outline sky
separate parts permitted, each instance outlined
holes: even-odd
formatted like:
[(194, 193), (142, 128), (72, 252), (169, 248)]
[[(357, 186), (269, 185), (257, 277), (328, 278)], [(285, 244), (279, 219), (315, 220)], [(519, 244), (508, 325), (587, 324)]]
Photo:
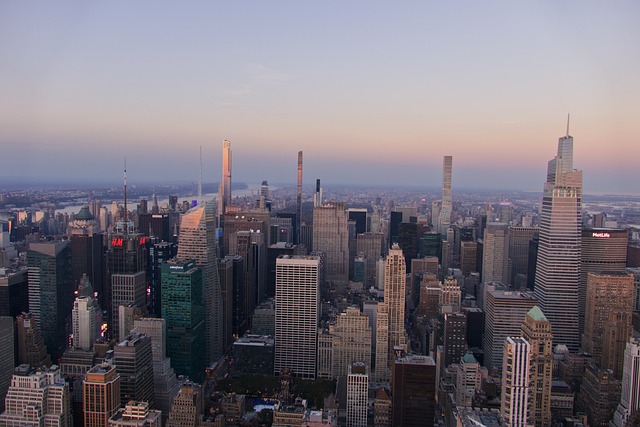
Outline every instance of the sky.
[(453, 155), (453, 187), (542, 191), (548, 161), (556, 154), (557, 139), (566, 133), (567, 113), (571, 114), (570, 133), (574, 138), (574, 167), (584, 170), (584, 192), (640, 194), (640, 1), (400, 1), (213, 1), (167, 2), (163, 1), (55, 2), (0, 1), (0, 179), (88, 182), (120, 180), (125, 156), (129, 182), (197, 181), (201, 146), (204, 182), (218, 182), (221, 172), (222, 140), (230, 140), (233, 153), (232, 180), (250, 183), (296, 183), (298, 150), (304, 151), (304, 183), (311, 184), (319, 177), (324, 183), (441, 186), (443, 155)]

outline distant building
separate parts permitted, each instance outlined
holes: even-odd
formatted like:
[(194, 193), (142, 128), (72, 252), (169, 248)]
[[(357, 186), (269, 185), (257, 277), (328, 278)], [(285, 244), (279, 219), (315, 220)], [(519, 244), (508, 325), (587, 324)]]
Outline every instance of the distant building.
[(12, 373), (15, 366), (15, 360), (14, 331), (15, 331), (13, 318), (12, 317), (0, 317), (0, 353), (2, 356), (0, 359), (0, 414), (5, 409), (4, 404), (7, 391), (11, 382)]
[(335, 202), (333, 203), (325, 203), (321, 206), (316, 206), (313, 211), (313, 252), (323, 252), (326, 256), (326, 273), (328, 278), (347, 280), (349, 271), (348, 220), (345, 202)]
[(483, 254), (482, 277), (482, 282), (490, 282), (497, 281), (506, 284), (511, 282), (508, 276), (509, 234), (509, 227), (507, 223), (489, 222), (485, 230)]

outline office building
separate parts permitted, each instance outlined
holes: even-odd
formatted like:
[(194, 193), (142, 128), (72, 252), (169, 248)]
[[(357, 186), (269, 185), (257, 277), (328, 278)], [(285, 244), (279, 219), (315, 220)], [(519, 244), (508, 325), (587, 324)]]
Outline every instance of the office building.
[(58, 366), (37, 370), (27, 365), (20, 365), (14, 371), (5, 400), (5, 410), (0, 416), (0, 426), (14, 427), (21, 426), (37, 426), (72, 427), (72, 418), (70, 394), (68, 385), (61, 376)]
[(91, 297), (85, 296), (83, 297), (77, 297), (74, 302), (72, 313), (73, 348), (87, 351), (93, 349), (93, 344), (98, 335), (99, 326), (98, 321), (99, 310), (97, 306), (97, 302)]
[(367, 427), (368, 390), (369, 380), (368, 369), (366, 363), (355, 363), (348, 366), (347, 380), (346, 427)]
[(376, 263), (381, 256), (383, 245), (383, 233), (365, 232), (367, 233), (357, 234), (356, 252), (365, 258), (365, 285), (371, 285), (376, 283)]
[(294, 243), (299, 244), (301, 243), (301, 232), (302, 210), (302, 190), (303, 168), (303, 152), (299, 150), (298, 155), (297, 180), (297, 191), (295, 227)]
[(379, 387), (376, 391), (376, 395), (374, 402), (374, 427), (390, 427), (392, 418), (391, 412), (392, 410), (392, 401), (389, 395), (389, 391), (384, 387)]
[(15, 317), (24, 312), (28, 312), (28, 294), (27, 269), (14, 270), (6, 269), (0, 269), (0, 316), (4, 316)]
[(434, 426), (436, 385), (436, 365), (433, 359), (427, 356), (406, 356), (395, 359), (393, 366), (392, 383), (392, 427), (429, 426)]
[(582, 196), (582, 171), (573, 170), (573, 138), (568, 134), (559, 139), (557, 156), (549, 162), (540, 215), (540, 231), (534, 291), (541, 309), (552, 324), (554, 339), (554, 344), (565, 344), (573, 352), (579, 348), (579, 292), (581, 252)]
[[(633, 295), (634, 291), (633, 276), (623, 271), (611, 271), (600, 273), (589, 273), (587, 280), (587, 291), (586, 300), (585, 323), (583, 338), (583, 350), (593, 355), (596, 364), (612, 369), (616, 366), (616, 377), (620, 378), (622, 366), (623, 354), (626, 343), (632, 335), (631, 318), (633, 307)], [(623, 334), (617, 342), (611, 343), (618, 348), (617, 357), (611, 360), (611, 365), (605, 366), (603, 362), (604, 341), (606, 337), (605, 331), (608, 321), (614, 322), (612, 329), (619, 331)], [(616, 318), (618, 313), (623, 316)], [(607, 351), (614, 350), (608, 347)]]
[(344, 280), (348, 279), (349, 265), (348, 224), (348, 219), (346, 209), (346, 204), (343, 202), (333, 202), (314, 207), (313, 214), (313, 251), (325, 253), (326, 259), (326, 272), (327, 278), (332, 279)]
[(398, 346), (406, 349), (407, 345), (405, 327), (406, 285), (406, 265), (404, 255), (398, 245), (394, 244), (390, 250), (385, 262), (384, 287), (384, 301), (388, 308), (388, 328), (389, 350), (392, 351), (394, 347)]
[(621, 381), (615, 378), (612, 371), (608, 369), (604, 369), (591, 364), (585, 368), (584, 378), (579, 392), (576, 397), (576, 411), (582, 412), (586, 413), (589, 426), (607, 426), (610, 420), (612, 420), (617, 407), (620, 401), (621, 391)]
[(359, 308), (353, 307), (349, 307), (337, 316), (334, 324), (329, 325), (328, 335), (330, 343), (328, 347), (331, 353), (328, 357), (329, 370), (331, 379), (336, 379), (347, 375), (348, 367), (352, 364), (361, 362), (369, 365), (371, 361), (372, 335), (368, 317), (360, 312)]
[(235, 371), (241, 374), (256, 375), (273, 375), (274, 369), (275, 342), (273, 336), (260, 335), (254, 334), (247, 334), (237, 339), (233, 344), (233, 357), (235, 364)]
[(316, 256), (291, 256), (283, 255), (276, 260), (276, 329), (275, 338), (276, 342), (274, 372), (277, 375), (285, 369), (290, 369), (296, 377), (315, 379), (316, 371), (317, 339), (318, 321), (320, 258)]
[(526, 313), (521, 329), (521, 337), (530, 344), (531, 370), (530, 384), (532, 384), (529, 410), (530, 414), (530, 420), (538, 427), (547, 427), (551, 425), (551, 400), (553, 377), (553, 363), (552, 334), (551, 325), (537, 305)]
[(489, 222), (485, 230), (483, 253), (482, 276), (482, 281), (486, 283), (496, 281), (507, 284), (510, 280), (508, 276), (509, 227), (507, 223)]
[(509, 283), (516, 286), (516, 278), (520, 275), (526, 283), (529, 274), (534, 275), (535, 271), (529, 271), (529, 252), (530, 242), (539, 232), (538, 227), (511, 226), (508, 231), (509, 237), (509, 249), (508, 253), (509, 265)]
[(201, 386), (198, 384), (189, 382), (182, 385), (172, 404), (172, 408), (167, 422), (166, 427), (189, 427), (198, 426), (202, 418), (203, 404), (203, 394)]
[(100, 233), (83, 234), (77, 234), (74, 229), (74, 234), (72, 234), (70, 239), (71, 251), (72, 277), (73, 286), (77, 286), (84, 274), (86, 275), (91, 283), (95, 291), (101, 296), (104, 292), (104, 256), (105, 252), (103, 243), (104, 235)]
[(174, 369), (171, 365), (171, 360), (167, 357), (166, 348), (167, 336), (166, 319), (162, 318), (142, 318), (134, 321), (134, 328), (135, 332), (145, 334), (151, 338), (154, 389), (155, 399), (155, 408), (167, 415), (171, 408), (171, 403), (179, 389)]
[(174, 258), (177, 254), (177, 243), (162, 241), (150, 244), (149, 249), (148, 274), (149, 288), (148, 304), (150, 315), (161, 317), (162, 313), (162, 290), (161, 286), (162, 278), (162, 264), (168, 260)]
[(114, 347), (114, 362), (117, 371), (120, 376), (120, 391), (121, 403), (124, 407), (130, 400), (149, 402), (153, 406), (155, 401), (153, 367), (152, 359), (151, 340), (148, 336), (141, 334), (135, 333), (128, 336)]
[(499, 369), (502, 365), (504, 341), (508, 337), (519, 336), (521, 326), (526, 314), (538, 303), (533, 294), (522, 292), (493, 290), (488, 292), (485, 310), (485, 331), (483, 339), (484, 362), (486, 367), (490, 369), (494, 368)]
[[(107, 276), (105, 293), (102, 297), (98, 295), (100, 305), (107, 313), (108, 335), (113, 338), (118, 339), (128, 334), (127, 326), (130, 326), (126, 319), (120, 320), (120, 307), (128, 307), (132, 309), (137, 309), (142, 312), (146, 311), (147, 255), (146, 243), (148, 238), (141, 234), (118, 233), (109, 236), (106, 254)], [(121, 322), (125, 329), (120, 331)]]
[(464, 276), (468, 276), (470, 273), (478, 271), (476, 263), (477, 259), (478, 244), (475, 240), (473, 241), (461, 241), (460, 258), (460, 268)]
[(131, 401), (127, 403), (125, 407), (118, 410), (109, 420), (109, 427), (162, 427), (162, 411), (150, 409), (149, 402), (143, 402)]
[(1, 316), (0, 319), (0, 353), (2, 356), (0, 359), (0, 414), (5, 409), (4, 405), (6, 394), (10, 384), (13, 370), (16, 364), (15, 361), (14, 322), (13, 318)]
[(628, 239), (627, 230), (620, 229), (600, 228), (583, 228), (581, 236), (581, 242), (582, 248), (581, 257), (581, 274), (579, 298), (580, 306), (580, 332), (584, 333), (584, 326), (586, 305), (587, 289), (587, 281), (588, 273), (598, 273), (610, 271), (621, 271), (626, 269)]
[(171, 227), (171, 218), (169, 213), (145, 213), (138, 215), (139, 227), (139, 231), (148, 237), (153, 239), (158, 242), (171, 242), (173, 237)]
[(106, 363), (95, 366), (88, 371), (82, 385), (83, 404), (83, 408), (85, 427), (108, 427), (108, 420), (116, 413), (120, 406), (120, 376), (117, 372), (115, 366)]
[(201, 380), (205, 369), (208, 365), (206, 357), (205, 314), (204, 299), (202, 294), (203, 288), (203, 270), (192, 260), (182, 260), (177, 257), (163, 264), (162, 281), (163, 310), (162, 317), (166, 322), (167, 334), (167, 354), (177, 375), (184, 375), (197, 380)]
[(524, 338), (518, 337), (507, 337), (504, 342), (502, 370), (504, 374), (502, 380), (501, 413), (507, 426), (520, 427), (525, 427), (531, 425), (529, 414), (531, 355), (531, 345)]
[(617, 408), (611, 423), (611, 427), (624, 427), (628, 425), (630, 418), (636, 414), (640, 408), (640, 342), (633, 338), (627, 343), (624, 356), (624, 367), (622, 381), (622, 392), (620, 402)]
[(24, 313), (16, 317), (17, 345), (18, 353), (18, 365), (25, 364), (36, 367), (51, 366), (51, 358), (48, 352), (41, 334), (38, 319), (30, 313)]
[(466, 336), (467, 334), (467, 323), (466, 314), (462, 312), (444, 313), (444, 336), (443, 341), (444, 363), (444, 367), (447, 367), (453, 363), (459, 363), (461, 358), (466, 354), (467, 350)]
[(27, 254), (29, 302), (29, 309), (31, 313), (39, 322), (42, 336), (49, 353), (56, 359), (62, 356), (67, 340), (67, 330), (65, 322), (72, 309), (74, 297), (73, 293), (74, 289), (71, 274), (71, 249), (69, 240), (55, 242), (35, 243), (30, 244)]
[(482, 368), (472, 353), (466, 353), (459, 361), (456, 378), (456, 405), (459, 407), (468, 406), (472, 406), (473, 401), (476, 391), (480, 390), (483, 376), (487, 377), (486, 369)]
[(223, 346), (226, 350), (233, 344), (233, 306), (234, 274), (234, 267), (233, 256), (228, 256), (218, 260), (218, 272), (223, 308), (223, 324), (222, 328), (223, 336)]
[(389, 348), (389, 311), (388, 304), (384, 302), (377, 303), (376, 324), (375, 363), (375, 372), (374, 377), (376, 382), (387, 383), (391, 380), (389, 367), (393, 359), (392, 355), (390, 354), (394, 347)]
[(202, 269), (204, 302), (205, 329), (205, 360), (207, 364), (216, 361), (222, 356), (223, 344), (223, 332), (224, 320), (222, 294), (218, 275), (217, 248), (217, 241), (215, 235), (215, 218), (214, 205), (210, 203), (203, 206), (192, 209), (182, 216), (178, 247), (178, 258), (182, 260), (195, 260), (196, 266)]

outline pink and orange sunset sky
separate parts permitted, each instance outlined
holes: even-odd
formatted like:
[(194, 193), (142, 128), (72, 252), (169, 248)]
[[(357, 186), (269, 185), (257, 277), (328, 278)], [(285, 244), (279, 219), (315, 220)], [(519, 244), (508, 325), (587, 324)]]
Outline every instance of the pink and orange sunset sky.
[(440, 186), (443, 155), (454, 155), (453, 187), (542, 190), (548, 160), (555, 155), (557, 139), (565, 133), (567, 113), (571, 113), (575, 166), (583, 170), (585, 193), (640, 193), (640, 1), (464, 1), (442, 2), (324, 1), (80, 2), (10, 1), (0, 3), (0, 179), (118, 181), (125, 155), (127, 159), (129, 183), (197, 179), (199, 146), (203, 147), (204, 181), (219, 181), (222, 139), (232, 141), (234, 181), (295, 183), (297, 150), (304, 150), (305, 184), (320, 178), (326, 183)]

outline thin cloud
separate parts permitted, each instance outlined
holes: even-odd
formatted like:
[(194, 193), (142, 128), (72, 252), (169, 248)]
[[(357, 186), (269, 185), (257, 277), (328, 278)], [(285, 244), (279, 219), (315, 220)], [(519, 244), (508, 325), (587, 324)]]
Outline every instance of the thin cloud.
[(254, 78), (258, 80), (272, 81), (279, 82), (285, 82), (293, 80), (295, 76), (288, 74), (284, 73), (267, 67), (262, 64), (251, 64), (247, 66), (248, 73)]

